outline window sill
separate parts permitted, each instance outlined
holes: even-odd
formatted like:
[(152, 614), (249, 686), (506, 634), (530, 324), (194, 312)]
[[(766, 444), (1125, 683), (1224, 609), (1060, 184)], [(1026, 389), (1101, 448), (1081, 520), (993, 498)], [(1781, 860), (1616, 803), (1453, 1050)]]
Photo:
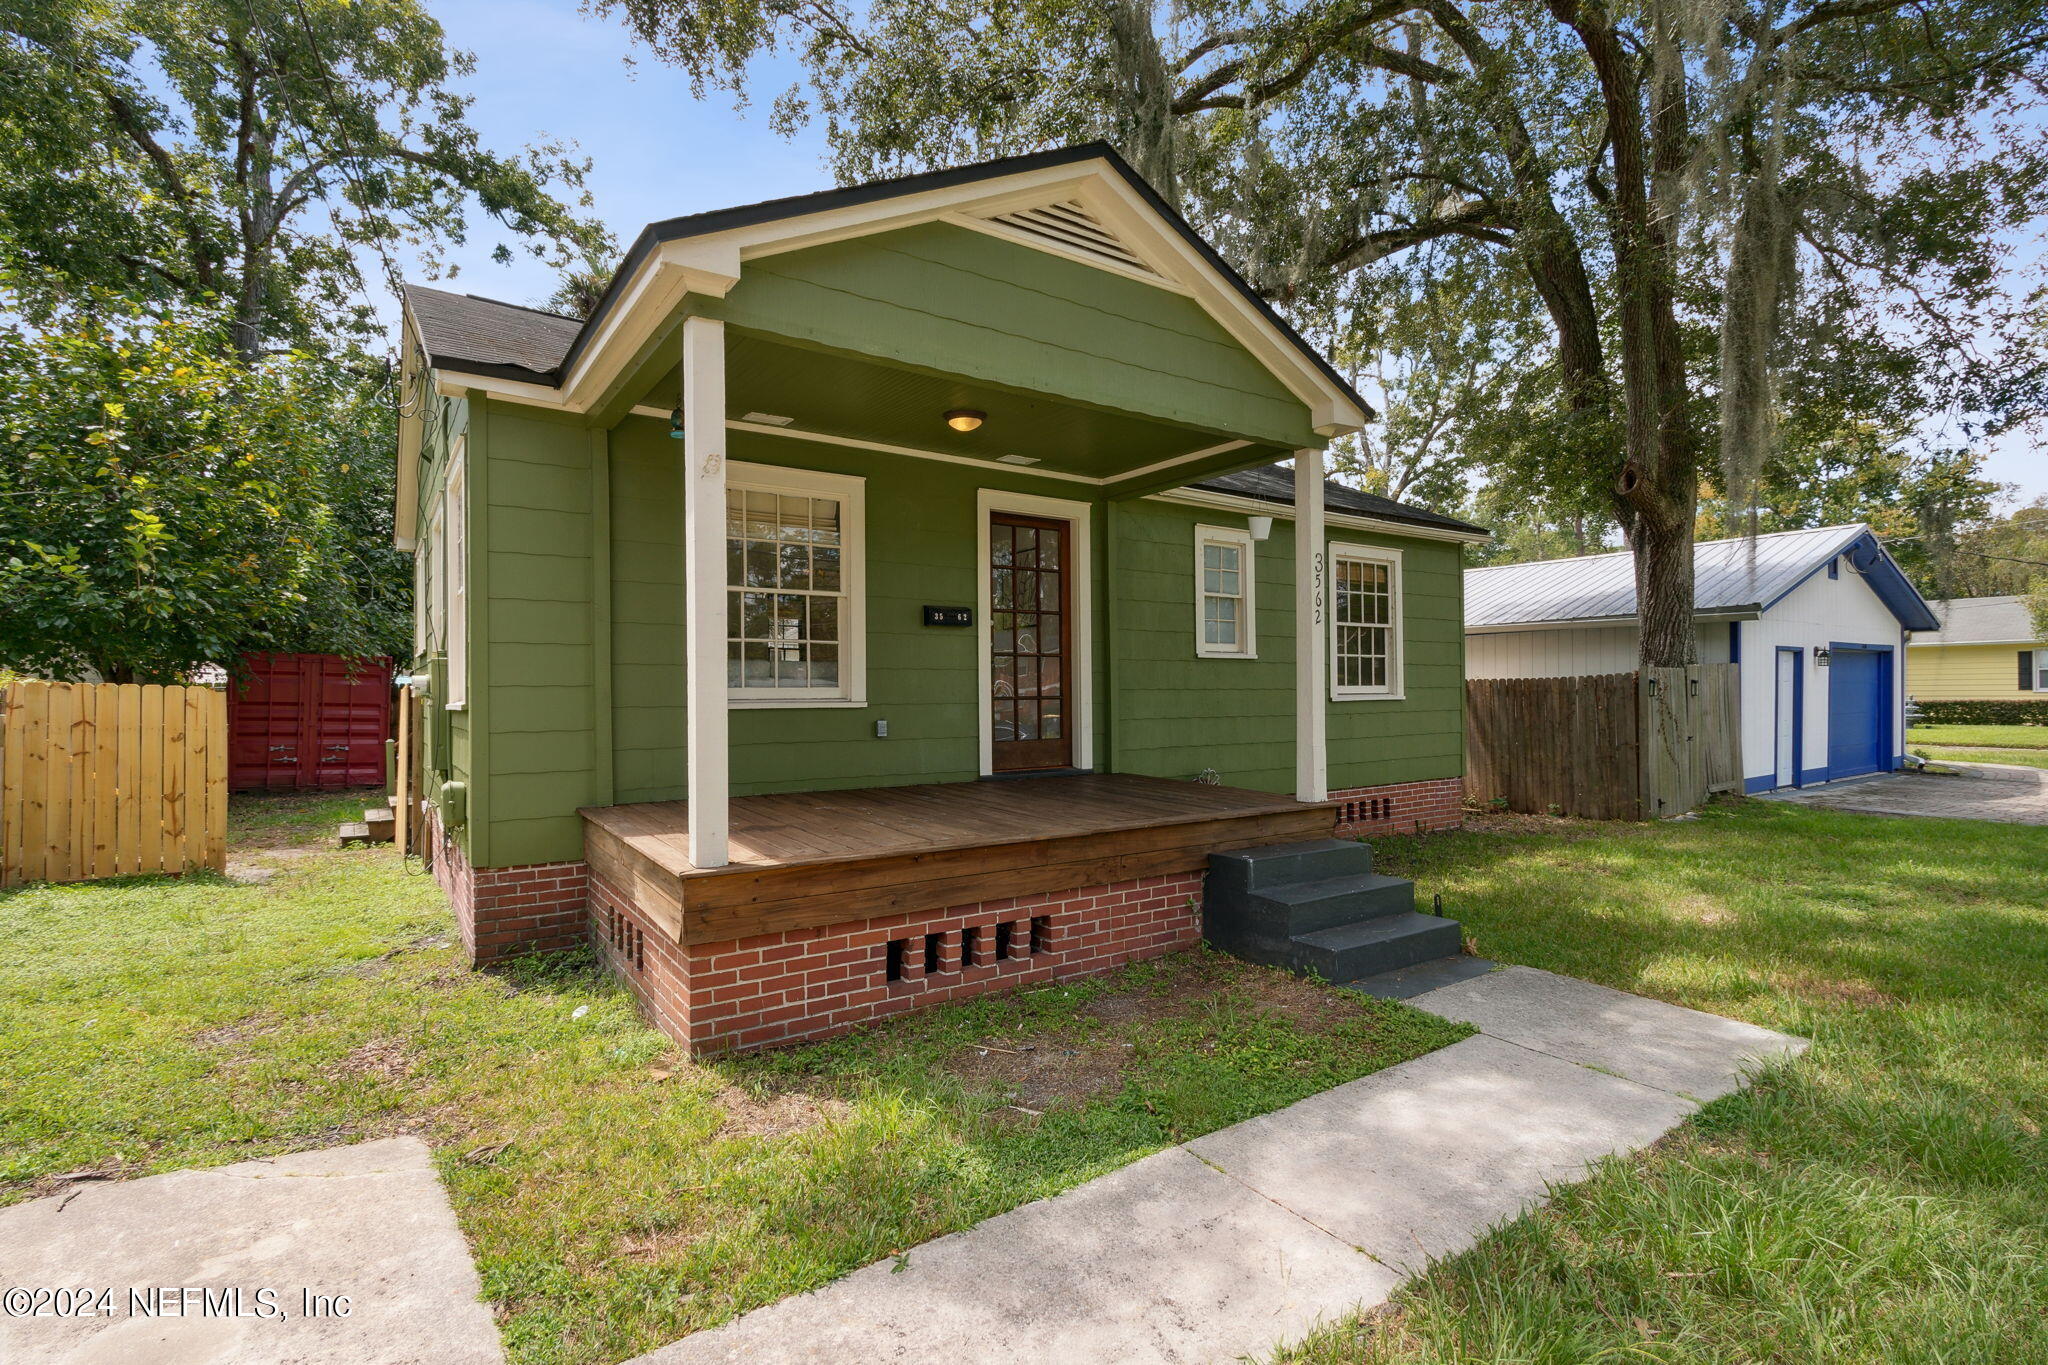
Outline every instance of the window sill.
[(1405, 692), (1371, 693), (1338, 693), (1333, 691), (1330, 696), (1330, 700), (1335, 703), (1369, 701), (1406, 701)]
[(863, 709), (869, 704), (866, 700), (798, 697), (728, 697), (728, 710), (819, 709)]
[(1198, 650), (1195, 656), (1198, 660), (1256, 660), (1258, 656), (1255, 651), (1245, 652), (1215, 652)]
[(467, 711), (467, 703), (466, 699), (444, 703), (441, 708), (444, 713), (463, 713)]

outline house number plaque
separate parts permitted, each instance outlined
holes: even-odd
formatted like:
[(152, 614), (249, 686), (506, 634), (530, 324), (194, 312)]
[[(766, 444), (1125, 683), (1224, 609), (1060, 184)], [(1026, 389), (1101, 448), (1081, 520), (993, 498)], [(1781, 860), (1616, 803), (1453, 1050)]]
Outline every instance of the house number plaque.
[(924, 605), (922, 609), (923, 624), (927, 626), (956, 627), (968, 627), (973, 625), (973, 608), (965, 606), (950, 606)]

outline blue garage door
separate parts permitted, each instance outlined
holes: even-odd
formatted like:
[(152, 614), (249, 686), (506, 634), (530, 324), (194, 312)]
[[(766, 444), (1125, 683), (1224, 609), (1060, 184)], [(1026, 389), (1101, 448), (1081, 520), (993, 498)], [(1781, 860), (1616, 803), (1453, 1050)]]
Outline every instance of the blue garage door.
[(1836, 646), (1830, 650), (1828, 772), (1830, 779), (1890, 769), (1891, 727), (1889, 723), (1891, 652)]

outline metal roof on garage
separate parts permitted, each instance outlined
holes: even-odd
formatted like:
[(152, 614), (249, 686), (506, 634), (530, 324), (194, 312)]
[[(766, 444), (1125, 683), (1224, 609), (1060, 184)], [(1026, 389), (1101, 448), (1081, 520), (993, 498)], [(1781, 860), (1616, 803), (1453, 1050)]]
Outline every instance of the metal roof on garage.
[[(1700, 615), (1728, 617), (1758, 616), (1838, 556), (1845, 555), (1908, 630), (1935, 629), (1935, 615), (1866, 526), (1851, 524), (1705, 542), (1695, 545), (1695, 612)], [(1465, 574), (1465, 622), (1467, 630), (1540, 627), (1634, 620), (1637, 608), (1634, 562), (1628, 550), (1614, 553), (1474, 569)]]

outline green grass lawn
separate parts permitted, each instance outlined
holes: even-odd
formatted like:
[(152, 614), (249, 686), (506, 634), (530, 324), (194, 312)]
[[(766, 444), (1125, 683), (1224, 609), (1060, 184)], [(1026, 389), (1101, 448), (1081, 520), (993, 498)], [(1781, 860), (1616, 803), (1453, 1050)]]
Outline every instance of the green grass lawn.
[(1716, 1102), (1650, 1151), (1605, 1163), (1597, 1175), (1410, 1284), (1386, 1311), (1334, 1328), (1285, 1358), (1305, 1362), (1787, 1362), (1914, 1362), (1995, 1365), (2048, 1360), (2048, 848), (2048, 830), (1990, 823), (1888, 819), (1746, 800), (1654, 828), (1529, 820), (1518, 831), (1379, 842), (1386, 864), (1443, 897), (1487, 957), (1536, 966), (1812, 1037), (1808, 1056), (1771, 1072), (1751, 1091)]
[(641, 1022), (629, 997), (580, 953), (478, 974), (463, 966), (446, 906), (431, 880), (387, 850), (332, 850), (334, 825), (360, 816), (362, 797), (236, 801), (230, 878), (135, 879), (0, 893), (0, 1204), (53, 1192), (81, 1170), (124, 1177), (410, 1131), (431, 1141), (515, 1361), (612, 1362), (1107, 1171), (1171, 1143), (1268, 1110), (1452, 1041), (1469, 1031), (1402, 1006), (1322, 987), (1198, 951), (1081, 984), (952, 1005), (825, 1045), (707, 1065), (692, 1064)]
[(1935, 763), (1952, 762), (1998, 764), (2042, 768), (2048, 768), (2048, 749), (1984, 749), (1921, 745), (1912, 747), (1912, 752)]
[(2048, 725), (1929, 725), (1909, 727), (1906, 733), (1909, 745), (1934, 745), (1989, 749), (2048, 749)]

